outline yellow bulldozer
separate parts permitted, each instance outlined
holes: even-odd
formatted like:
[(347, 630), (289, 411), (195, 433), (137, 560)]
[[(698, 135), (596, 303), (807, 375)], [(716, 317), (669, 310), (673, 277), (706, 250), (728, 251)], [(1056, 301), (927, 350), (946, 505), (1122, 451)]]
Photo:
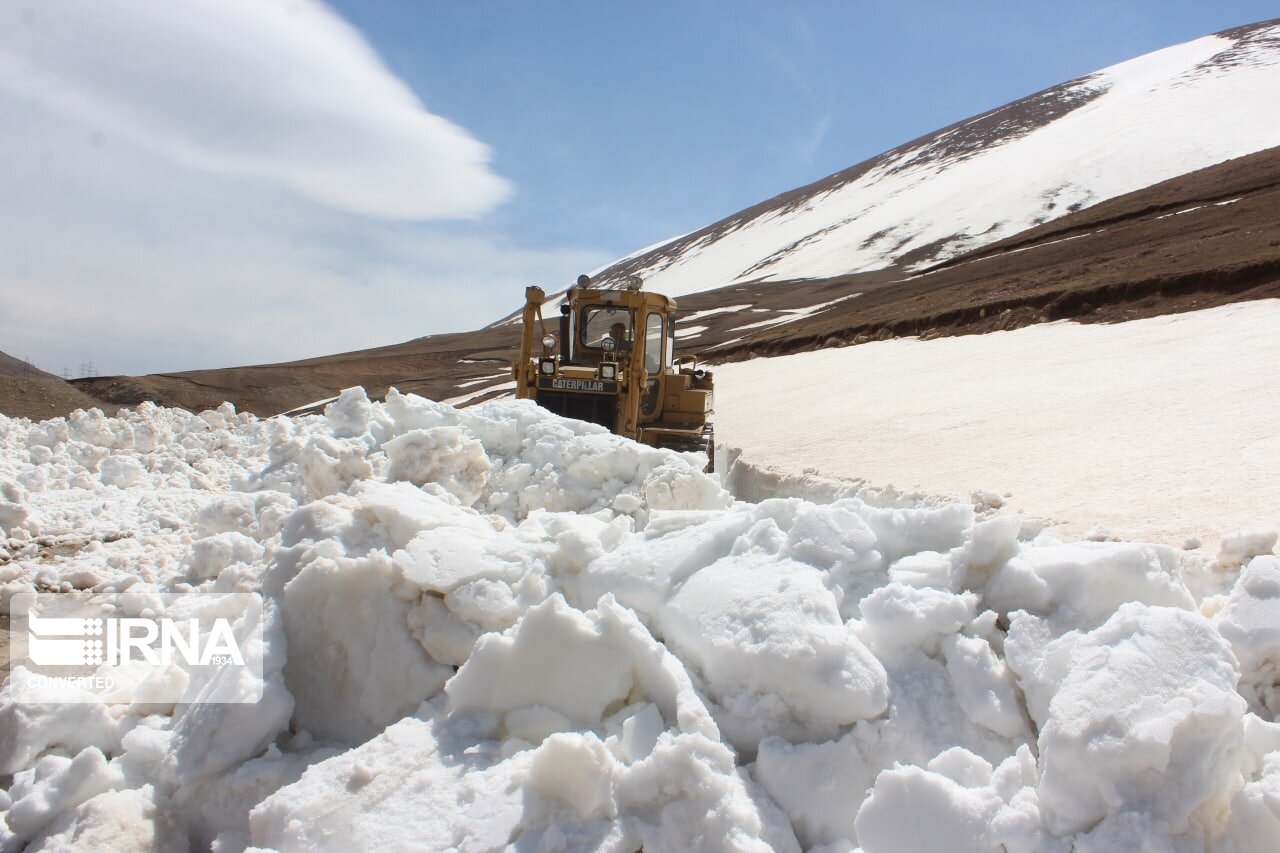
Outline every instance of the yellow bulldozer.
[(712, 372), (699, 367), (695, 356), (675, 357), (676, 302), (664, 296), (643, 291), (641, 280), (633, 277), (620, 287), (598, 288), (583, 274), (561, 299), (557, 330), (550, 332), (542, 313), (546, 297), (541, 287), (527, 287), (520, 356), (513, 366), (517, 397), (530, 399), (560, 415), (603, 425), (613, 432), (650, 445), (707, 454), (707, 471), (714, 467)]

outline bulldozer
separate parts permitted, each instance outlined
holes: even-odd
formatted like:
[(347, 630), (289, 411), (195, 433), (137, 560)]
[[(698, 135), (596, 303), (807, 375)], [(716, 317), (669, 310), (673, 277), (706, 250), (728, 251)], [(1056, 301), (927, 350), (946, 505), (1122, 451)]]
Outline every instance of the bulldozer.
[(644, 291), (642, 280), (633, 276), (617, 287), (598, 287), (584, 274), (560, 299), (558, 327), (550, 332), (542, 313), (547, 294), (537, 285), (526, 288), (520, 355), (513, 367), (517, 398), (531, 399), (558, 415), (599, 424), (617, 434), (654, 446), (707, 454), (706, 471), (713, 471), (714, 457), (712, 372), (700, 367), (695, 356), (675, 356), (676, 302), (668, 297)]

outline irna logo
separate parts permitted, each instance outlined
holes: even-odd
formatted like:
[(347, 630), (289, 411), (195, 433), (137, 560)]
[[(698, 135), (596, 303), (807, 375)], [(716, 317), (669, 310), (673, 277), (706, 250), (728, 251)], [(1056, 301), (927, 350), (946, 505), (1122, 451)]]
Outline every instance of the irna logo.
[(28, 658), (37, 666), (96, 666), (106, 663), (112, 666), (136, 662), (154, 665), (180, 663), (190, 666), (229, 663), (244, 666), (244, 659), (229, 621), (223, 617), (214, 619), (206, 635), (199, 619), (93, 618), (42, 617), (33, 611), (28, 611)]
[(265, 600), (257, 593), (160, 593), (148, 591), (117, 593), (20, 593), (10, 599), (9, 651), (10, 667), (6, 698), (22, 703), (189, 703), (254, 703), (263, 695), (263, 657), (268, 649), (263, 630)]

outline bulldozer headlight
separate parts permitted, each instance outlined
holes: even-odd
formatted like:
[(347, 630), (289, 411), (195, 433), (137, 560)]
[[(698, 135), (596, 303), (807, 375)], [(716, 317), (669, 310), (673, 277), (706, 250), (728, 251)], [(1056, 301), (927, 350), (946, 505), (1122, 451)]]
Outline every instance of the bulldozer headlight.
[(554, 336), (549, 333), (542, 338), (542, 343), (543, 347), (549, 350), (554, 348), (556, 344), (556, 340)]
[(605, 380), (612, 380), (616, 378), (616, 364), (611, 363), (600, 364), (600, 377)]
[(539, 372), (544, 375), (554, 375), (556, 369), (555, 360), (550, 358), (544, 358), (539, 360)]
[(617, 343), (613, 338), (606, 336), (601, 342), (601, 348), (607, 352), (612, 352), (616, 349)]

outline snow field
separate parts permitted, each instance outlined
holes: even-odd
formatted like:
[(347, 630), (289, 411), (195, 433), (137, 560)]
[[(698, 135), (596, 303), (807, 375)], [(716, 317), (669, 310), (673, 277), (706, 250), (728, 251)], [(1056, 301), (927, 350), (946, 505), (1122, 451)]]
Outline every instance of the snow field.
[[(792, 478), (818, 463), (823, 475), (953, 495), (989, 491), (1007, 506), (1043, 519), (1057, 536), (1138, 539), (1176, 545), (1195, 539), (1211, 546), (1225, 533), (1280, 523), (1280, 439), (1274, 427), (1280, 412), (1276, 367), (1280, 362), (1280, 300), (1268, 299), (1115, 324), (1046, 323), (1006, 332), (922, 340), (906, 338), (716, 366), (716, 425), (718, 443), (739, 447), (747, 464), (774, 467)], [(758, 389), (769, 388), (770, 418), (760, 418)]]
[(93, 411), (39, 424), (0, 418), (0, 573), (4, 602), (20, 591), (77, 588), (145, 596), (166, 590), (259, 591), (264, 596), (263, 699), (257, 705), (23, 704), (0, 698), (0, 771), (13, 779), (0, 801), (2, 849), (243, 849), (830, 850), (1274, 850), (1280, 843), (1280, 573), (1273, 532), (1235, 536), (1216, 561), (1163, 546), (1123, 542), (1058, 542), (1016, 516), (978, 517), (972, 505), (869, 492), (824, 502), (797, 497), (737, 502), (689, 456), (648, 448), (514, 400), (460, 409), (391, 391), (383, 404), (349, 388), (319, 416), (261, 420), (226, 407), (199, 415), (147, 406), (111, 419)]

